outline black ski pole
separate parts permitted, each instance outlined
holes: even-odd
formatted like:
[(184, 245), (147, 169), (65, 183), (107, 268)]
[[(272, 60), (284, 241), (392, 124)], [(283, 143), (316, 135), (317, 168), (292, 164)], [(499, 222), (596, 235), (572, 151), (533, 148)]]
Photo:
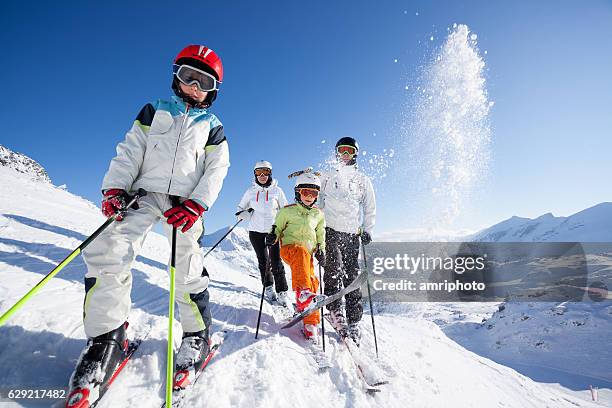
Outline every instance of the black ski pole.
[(258, 334), (262, 312), (263, 303), (264, 299), (265, 285), (262, 285), (262, 290), (260, 302), (258, 317), (256, 330), (255, 339), (259, 338), (258, 337)]
[[(324, 311), (324, 307), (322, 307), (320, 312), (321, 314), (320, 319), (321, 317), (322, 335), (322, 340), (323, 352), (325, 352), (325, 329), (323, 313)], [(320, 263), (319, 264), (319, 284), (320, 294), (323, 294), (323, 287), (322, 272), (322, 267)]]
[(59, 264), (50, 272), (24, 296), (6, 312), (0, 316), (0, 327), (10, 318), (10, 316), (18, 310), (48, 282), (52, 278), (58, 273), (75, 258), (112, 223), (121, 215), (125, 215), (127, 209), (136, 203), (138, 199), (146, 195), (148, 193), (143, 189), (139, 189), (126, 206), (124, 210), (119, 211), (109, 218), (91, 235), (73, 251)]
[[(262, 291), (258, 316), (256, 331), (255, 339), (257, 339), (258, 335), (258, 334), (262, 312), (263, 303), (265, 291), (265, 282), (266, 281), (262, 282)], [(267, 247), (266, 245), (265, 249), (267, 257), (266, 266), (266, 272), (262, 278), (263, 279), (265, 280), (265, 277), (271, 268), (271, 259), (269, 249), (268, 245)]]
[[(367, 278), (367, 287), (368, 295), (370, 306), (371, 319), (372, 323), (375, 346), (376, 356), (378, 359), (378, 349), (376, 331), (375, 326), (374, 313), (370, 287), (369, 276)], [(364, 273), (368, 274), (367, 260), (366, 255), (365, 249), (365, 245), (362, 244), (362, 252), (365, 270)]]
[[(217, 247), (231, 232), (239, 223), (243, 221), (242, 219), (239, 219), (215, 244), (208, 250), (204, 256), (205, 257)], [(252, 212), (253, 210), (254, 209), (250, 209), (248, 210), (244, 210), (247, 211)]]

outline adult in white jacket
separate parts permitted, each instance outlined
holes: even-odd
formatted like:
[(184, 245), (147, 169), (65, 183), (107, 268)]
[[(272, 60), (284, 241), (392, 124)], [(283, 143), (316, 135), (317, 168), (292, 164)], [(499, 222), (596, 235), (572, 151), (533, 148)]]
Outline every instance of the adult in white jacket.
[(271, 302), (277, 299), (280, 304), (288, 305), (289, 299), (287, 295), (288, 287), (283, 264), (280, 258), (280, 251), (278, 242), (266, 248), (265, 237), (271, 231), (278, 210), (288, 204), (284, 191), (278, 185), (277, 181), (272, 176), (272, 164), (267, 161), (260, 161), (255, 164), (254, 171), (254, 181), (244, 194), (238, 205), (238, 217), (247, 221), (250, 241), (256, 253), (265, 296)]
[[(319, 199), (319, 207), (323, 209), (326, 223), (326, 257), (324, 278), (324, 293), (329, 296), (336, 294), (342, 287), (351, 283), (359, 273), (358, 258), (361, 238), (362, 244), (367, 245), (371, 240), (371, 234), (375, 223), (376, 209), (375, 193), (370, 178), (358, 170), (356, 161), (359, 149), (357, 142), (352, 137), (343, 137), (336, 143), (337, 166), (334, 170), (321, 174), (321, 193)], [(363, 313), (360, 289), (345, 295), (346, 319), (342, 307), (342, 298), (327, 306), (334, 324), (344, 334), (350, 336), (358, 345), (360, 340), (359, 322)]]
[[(169, 100), (159, 100), (143, 107), (123, 141), (117, 145), (117, 154), (112, 160), (102, 183), (102, 212), (108, 217), (121, 213), (119, 217), (83, 251), (83, 256), (88, 270), (85, 276), (84, 329), (89, 341), (71, 380), (71, 394), (77, 399), (87, 395), (95, 395), (97, 387), (108, 380), (125, 355), (127, 344), (126, 327), (131, 304), (130, 297), (132, 282), (131, 268), (148, 233), (163, 218), (166, 235), (171, 240), (173, 226), (178, 229), (176, 240), (175, 279), (176, 300), (181, 319), (183, 338), (174, 370), (188, 373), (193, 366), (199, 364), (208, 353), (210, 328), (212, 321), (207, 290), (209, 279), (203, 264), (203, 255), (197, 241), (203, 231), (201, 215), (213, 205), (219, 194), (229, 166), (229, 151), (222, 124), (216, 116), (208, 110), (215, 98), (224, 73), (221, 61), (214, 51), (202, 45), (189, 45), (175, 57), (172, 87), (176, 95)], [(124, 214), (131, 192), (144, 188), (149, 193)], [(93, 373), (104, 373), (104, 379)], [(84, 386), (91, 392), (81, 392)]]

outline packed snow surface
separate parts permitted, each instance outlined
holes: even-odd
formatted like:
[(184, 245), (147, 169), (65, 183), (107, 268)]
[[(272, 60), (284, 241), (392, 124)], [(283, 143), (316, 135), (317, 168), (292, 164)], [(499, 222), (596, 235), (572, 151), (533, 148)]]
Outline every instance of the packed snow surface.
[[(504, 365), (494, 362), (490, 345), (480, 338), (477, 348), (470, 341), (477, 333), (501, 330), (498, 316), (491, 317), (497, 305), (415, 305), (382, 307), (376, 319), (380, 357), (375, 359), (369, 315), (365, 315), (362, 324), (364, 336), (361, 348), (367, 362), (367, 374), (390, 381), (377, 395), (368, 395), (362, 389), (360, 379), (347, 354), (332, 336), (328, 337), (327, 350), (332, 366), (327, 372), (318, 373), (298, 327), (279, 333), (281, 320), (270, 305), (265, 303), (258, 340), (254, 338), (261, 287), (253, 262), (236, 263), (233, 256), (251, 256), (247, 250), (218, 248), (205, 261), (212, 280), (210, 286), (214, 331), (227, 330), (225, 342), (188, 399), (192, 406), (231, 407), (384, 407), (434, 407), (601, 407), (610, 402), (608, 390), (600, 389), (600, 403), (591, 402), (586, 383), (576, 386), (537, 382)], [(4, 312), (34, 285), (105, 220), (98, 209), (91, 203), (51, 184), (35, 181), (11, 169), (0, 168), (0, 312)], [(0, 329), (0, 390), (11, 388), (65, 388), (85, 340), (82, 324), (83, 278), (86, 267), (79, 256), (53, 279)], [(165, 237), (150, 233), (133, 267), (134, 278), (129, 336), (143, 338), (142, 344), (98, 407), (159, 407), (164, 399), (168, 296), (167, 262), (170, 248)], [(496, 329), (451, 330), (453, 324), (481, 322), (482, 318), (491, 318)], [(567, 370), (584, 357), (579, 348), (564, 350), (563, 360)], [(4, 402), (0, 406), (35, 406), (31, 401)], [(600, 330), (605, 330), (605, 309), (598, 313)], [(605, 370), (581, 375), (609, 378)], [(175, 338), (177, 350), (180, 337), (180, 326), (177, 322)], [(523, 341), (509, 336), (503, 347), (510, 348), (509, 342)]]

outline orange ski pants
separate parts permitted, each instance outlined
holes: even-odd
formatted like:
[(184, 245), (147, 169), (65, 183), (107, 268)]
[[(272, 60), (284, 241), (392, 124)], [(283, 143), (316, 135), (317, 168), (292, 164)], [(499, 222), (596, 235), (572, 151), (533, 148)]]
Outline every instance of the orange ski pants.
[[(292, 244), (281, 246), (280, 252), (281, 258), (290, 266), (292, 277), (292, 288), (298, 295), (299, 289), (310, 289), (313, 293), (317, 293), (319, 286), (319, 281), (315, 275), (312, 256), (308, 250), (303, 246)], [(317, 325), (320, 321), (320, 314), (318, 310), (303, 319), (305, 324), (310, 324)]]

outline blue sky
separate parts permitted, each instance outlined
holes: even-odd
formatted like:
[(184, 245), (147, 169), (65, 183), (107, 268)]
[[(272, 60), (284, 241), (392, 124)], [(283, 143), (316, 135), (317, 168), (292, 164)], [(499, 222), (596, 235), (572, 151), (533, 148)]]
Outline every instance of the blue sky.
[[(495, 104), (491, 114), (493, 160), (487, 178), (450, 228), (478, 229), (513, 215), (533, 217), (551, 211), (556, 215), (567, 215), (603, 201), (610, 201), (612, 134), (612, 1), (585, 1), (539, 1), (323, 2), (149, 2), (145, 5), (116, 2), (96, 3), (72, 2), (30, 4), (8, 0), (0, 5), (3, 74), (0, 79), (1, 144), (35, 158), (47, 169), (55, 184), (67, 184), (69, 190), (98, 204), (100, 183), (117, 145), (145, 102), (171, 96), (171, 64), (174, 56), (186, 43), (206, 43), (222, 56), (226, 80), (213, 109), (224, 123), (230, 146), (232, 165), (219, 199), (207, 217), (209, 232), (233, 222), (234, 207), (251, 181), (253, 163), (260, 159), (271, 160), (288, 196), (292, 187), (285, 177), (291, 171), (322, 162), (332, 142), (347, 134), (357, 138), (366, 150), (376, 153), (405, 142), (398, 132), (411, 97), (405, 88), (444, 39), (452, 23), (465, 23), (475, 32), (487, 66), (488, 94)], [(376, 183), (379, 211), (377, 232), (420, 227), (422, 211), (408, 196), (400, 199), (387, 179)], [(395, 157), (392, 166), (400, 166), (411, 157)], [(408, 176), (405, 183), (417, 183)]]

